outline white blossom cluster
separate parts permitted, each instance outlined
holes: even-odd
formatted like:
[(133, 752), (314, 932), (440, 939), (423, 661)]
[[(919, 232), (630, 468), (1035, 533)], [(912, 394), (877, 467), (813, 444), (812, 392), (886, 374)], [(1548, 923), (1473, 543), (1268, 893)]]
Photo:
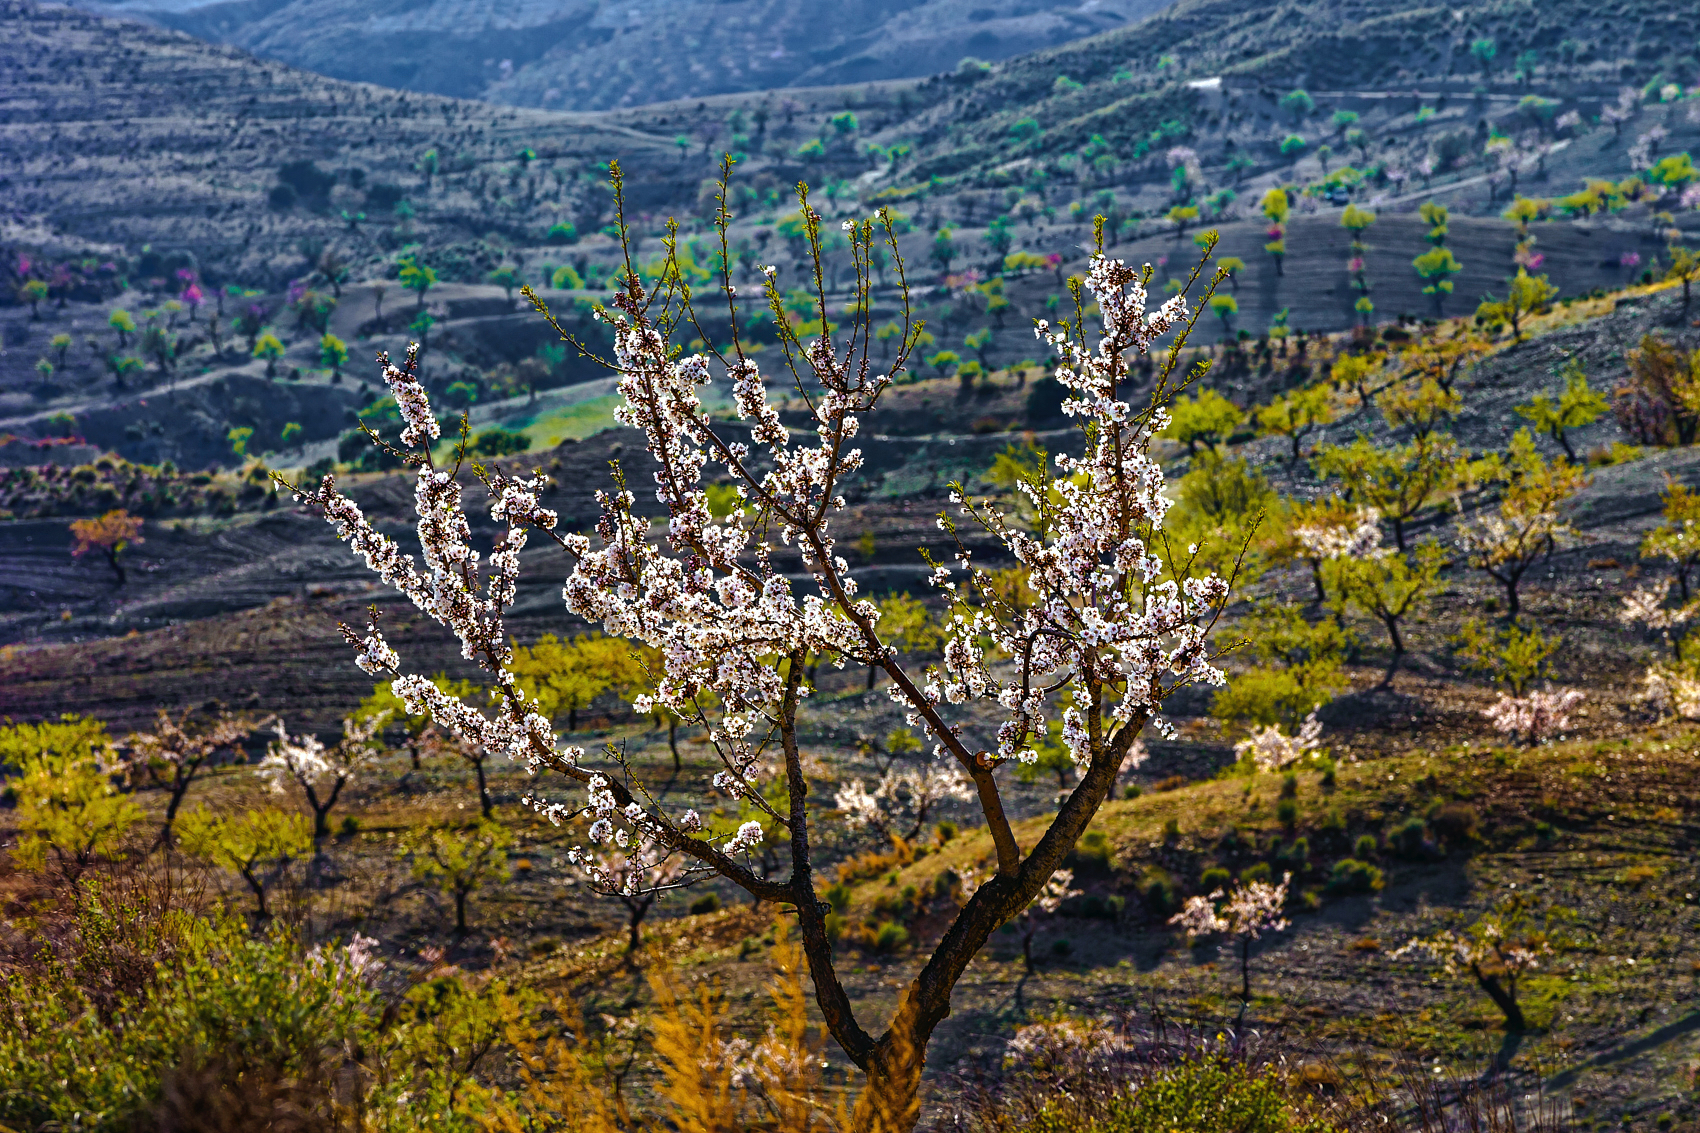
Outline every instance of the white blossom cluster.
[(1005, 1044), (1004, 1070), (1029, 1073), (1078, 1073), (1084, 1065), (1124, 1054), (1131, 1048), (1126, 1036), (1101, 1019), (1063, 1019), (1022, 1025)]
[(267, 753), (257, 766), (258, 773), (269, 780), (272, 792), (281, 794), (291, 782), (308, 791), (353, 781), (359, 771), (377, 756), (372, 741), (388, 717), (382, 713), (345, 719), (341, 740), (329, 749), (313, 735), (290, 736), (281, 720), (275, 723), (276, 738), (268, 745)]
[(1495, 703), (1481, 712), (1497, 732), (1512, 738), (1526, 737), (1529, 743), (1537, 743), (1569, 727), (1571, 712), (1585, 700), (1584, 692), (1577, 689), (1531, 691), (1520, 697), (1512, 697), (1500, 692)]
[(1700, 599), (1676, 606), (1666, 606), (1673, 580), (1664, 576), (1651, 586), (1639, 587), (1629, 595), (1623, 598), (1618, 617), (1622, 624), (1640, 624), (1649, 629), (1663, 631), (1679, 628), (1693, 621), (1700, 612)]
[(1237, 759), (1252, 758), (1258, 769), (1264, 772), (1280, 771), (1320, 748), (1320, 739), (1323, 728), (1314, 710), (1306, 716), (1296, 735), (1286, 736), (1277, 724), (1253, 729), (1248, 738), (1237, 743), (1234, 750)]
[(1294, 527), (1293, 534), (1308, 557), (1323, 561), (1344, 558), (1363, 560), (1385, 557), (1392, 549), (1383, 547), (1379, 510), (1361, 506), (1350, 518), (1332, 522), (1326, 520)]
[(1207, 896), (1195, 896), (1188, 899), (1181, 911), (1168, 922), (1184, 930), (1189, 940), (1223, 933), (1251, 941), (1261, 939), (1262, 934), (1284, 931), (1291, 923), (1281, 915), (1287, 900), (1291, 874), (1287, 872), (1277, 886), (1261, 881), (1238, 884), (1230, 894), (1218, 889)]
[[(589, 849), (574, 847), (569, 850), (568, 860), (581, 871), (588, 885), (595, 891), (609, 896), (635, 898), (679, 886), (689, 879), (690, 871), (676, 853), (650, 839), (638, 839), (627, 849)], [(620, 830), (617, 840), (621, 847), (627, 844), (626, 831)]]
[(1700, 681), (1681, 667), (1656, 663), (1649, 667), (1644, 677), (1642, 699), (1662, 715), (1672, 715), (1685, 719), (1700, 719)]
[[(806, 657), (885, 667), (892, 696), (975, 783), (983, 806), (996, 792), (986, 774), (1002, 760), (1033, 757), (1030, 742), (1062, 699), (1062, 737), (1083, 766), (1127, 726), (1141, 727), (1179, 683), (1223, 683), (1205, 638), (1228, 593), (1226, 581), (1166, 561), (1164, 475), (1147, 451), (1167, 414), (1127, 404), (1127, 358), (1189, 319), (1184, 294), (1148, 312), (1144, 275), (1100, 254), (1085, 281), (1103, 315), (1097, 345), (1040, 323), (1037, 333), (1060, 360), (1055, 376), (1070, 391), (1063, 407), (1089, 438), (1083, 457), (1058, 456), (1051, 491), (1026, 489), (1045, 521), (1038, 531), (1007, 524), (999, 511), (956, 501), (1001, 541), (1038, 600), (1019, 611), (965, 605), (953, 622), (940, 665), (912, 678), (878, 634), (879, 615), (836, 550), (831, 522), (860, 463), (859, 421), (893, 379), (827, 333), (788, 357), (816, 423), (810, 432), (785, 428), (757, 365), (734, 348), (724, 367), (734, 408), (751, 426), (750, 443), (717, 433), (698, 393), (714, 379), (707, 356), (681, 356), (651, 316), (652, 295), (634, 278), (599, 317), (612, 328), (622, 423), (645, 434), (655, 498), (667, 511), (666, 535), (656, 542), (623, 473), (598, 497), (602, 513), (592, 534), (556, 532), (556, 515), (539, 504), (545, 478), (511, 478), (477, 467), (501, 532), (486, 560), (475, 547), (457, 470), (436, 466), (428, 443), (439, 435), (411, 348), (401, 368), (379, 359), (406, 426), (421, 554), (418, 562), (377, 530), (331, 478), (294, 489), (382, 579), (452, 633), (495, 683), (494, 712), (409, 673), (372, 618), (363, 634), (344, 628), (364, 671), (394, 674), (391, 688), (412, 714), (425, 713), (455, 737), (571, 778), (587, 790), (579, 805), (528, 795), (525, 802), (556, 823), (581, 814), (591, 819), (590, 842), (629, 854), (680, 851), (748, 887), (764, 886), (738, 858), (764, 840), (767, 823), (789, 830), (791, 816), (777, 812), (761, 788), (784, 768), (772, 742), (810, 690), (799, 674)], [(583, 749), (561, 747), (551, 725), (518, 686), (502, 617), (515, 596), (520, 554), (533, 527), (554, 541), (573, 561), (562, 591), (566, 609), (608, 633), (652, 647), (662, 662), (644, 706), (660, 703), (682, 720), (703, 727), (721, 765), (709, 786), (765, 816), (711, 837), (694, 810), (679, 820), (652, 803), (641, 789), (583, 767)], [(981, 750), (941, 709), (970, 699), (994, 701), (1004, 710), (993, 751)], [(704, 476), (733, 481), (742, 504), (720, 521), (709, 512)], [(971, 583), (958, 595), (950, 567), (937, 568), (933, 581), (960, 598), (990, 585), (963, 552), (958, 561)], [(873, 801), (916, 792), (918, 784), (893, 782), (860, 792)], [(794, 584), (778, 562), (796, 554), (813, 586)], [(295, 763), (319, 758), (309, 740), (290, 747)], [(851, 237), (865, 255), (872, 227), (858, 226)], [(968, 793), (959, 780), (946, 779), (951, 798)], [(789, 774), (805, 770), (791, 745)], [(847, 809), (868, 813), (859, 795)]]
[(1456, 975), (1463, 971), (1474, 973), (1489, 967), (1500, 968), (1513, 979), (1539, 966), (1539, 956), (1550, 954), (1551, 949), (1544, 939), (1517, 941), (1507, 938), (1497, 921), (1487, 918), (1471, 932), (1461, 933), (1445, 930), (1426, 938), (1413, 939), (1390, 954), (1390, 958), (1399, 959), (1418, 954), (1438, 961), (1447, 975)]
[(327, 949), (324, 944), (316, 945), (308, 951), (304, 961), (307, 973), (316, 978), (326, 978), (335, 988), (334, 995), (339, 1004), (349, 992), (369, 987), (386, 965), (377, 955), (379, 940), (361, 935), (357, 931), (345, 947)]

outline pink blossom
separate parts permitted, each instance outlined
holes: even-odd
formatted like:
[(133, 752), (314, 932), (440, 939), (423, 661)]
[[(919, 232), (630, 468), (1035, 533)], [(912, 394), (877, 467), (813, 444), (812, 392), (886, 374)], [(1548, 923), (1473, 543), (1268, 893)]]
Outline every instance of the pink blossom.
[(1501, 693), (1494, 704), (1482, 712), (1496, 730), (1511, 738), (1527, 736), (1527, 742), (1533, 744), (1569, 727), (1569, 712), (1585, 700), (1585, 695), (1577, 688), (1557, 691), (1535, 691), (1518, 698)]

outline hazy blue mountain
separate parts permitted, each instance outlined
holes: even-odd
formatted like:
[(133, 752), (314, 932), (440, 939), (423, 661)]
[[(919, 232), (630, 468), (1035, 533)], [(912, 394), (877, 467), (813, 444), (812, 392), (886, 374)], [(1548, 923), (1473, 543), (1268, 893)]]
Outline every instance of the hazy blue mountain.
[(409, 0), (114, 0), (86, 5), (102, 12), (131, 14), (332, 77), (515, 105), (567, 109), (599, 109), (713, 94), (918, 76), (954, 69), (966, 55), (992, 61), (1110, 30), (1168, 7), (1169, 0), (839, 0), (829, 3), (798, 3), (792, 0)]

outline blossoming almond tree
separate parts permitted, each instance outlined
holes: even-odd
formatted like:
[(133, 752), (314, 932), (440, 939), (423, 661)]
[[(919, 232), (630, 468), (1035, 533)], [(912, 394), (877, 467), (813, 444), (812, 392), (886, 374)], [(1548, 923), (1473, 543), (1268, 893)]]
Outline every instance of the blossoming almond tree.
[[(813, 429), (796, 435), (783, 422), (739, 326), (744, 316), (728, 274), (713, 289), (722, 314), (704, 312), (677, 264), (673, 234), (654, 290), (629, 260), (610, 308), (596, 313), (612, 330), (622, 424), (644, 433), (668, 527), (659, 545), (619, 470), (592, 535), (562, 532), (538, 499), (544, 481), (475, 466), (500, 531), (486, 568), (462, 502), (461, 464), (439, 465), (430, 448), (439, 435), (412, 349), (401, 367), (379, 356), (405, 425), (391, 449), (415, 470), (422, 563), (377, 531), (331, 478), (291, 487), (388, 583), (452, 631), (495, 688), (493, 714), (407, 670), (372, 616), (364, 632), (344, 627), (362, 670), (393, 675), (392, 688), (412, 712), (426, 710), (447, 729), (577, 785), (585, 794), (564, 800), (540, 784), (526, 802), (552, 821), (588, 818), (591, 843), (642, 838), (767, 900), (794, 907), (818, 1005), (829, 1031), (867, 1078), (851, 1122), (856, 1131), (913, 1129), (927, 1041), (949, 1012), (953, 986), (991, 934), (1038, 897), (1107, 795), (1127, 751), (1176, 686), (1223, 681), (1207, 638), (1229, 592), (1228, 581), (1190, 569), (1198, 548), (1172, 548), (1164, 536), (1164, 475), (1147, 451), (1171, 398), (1205, 371), (1178, 374), (1180, 352), (1197, 317), (1184, 292), (1147, 312), (1150, 272), (1095, 254), (1084, 285), (1101, 309), (1103, 333), (1089, 346), (1078, 285), (1074, 320), (1035, 327), (1070, 395), (1063, 406), (1084, 434), (1082, 457), (1058, 456), (1028, 523), (958, 496), (953, 502), (992, 532), (1038, 599), (1015, 609), (998, 602), (987, 572), (960, 549), (954, 566), (936, 563), (930, 579), (957, 603), (940, 662), (914, 671), (881, 635), (880, 613), (837, 548), (833, 522), (863, 455), (854, 443), (861, 422), (906, 363), (923, 328), (909, 319), (889, 371), (871, 357), (871, 253), (882, 243), (898, 256), (889, 219), (844, 223), (855, 271), (849, 314), (830, 325), (818, 218), (800, 189), (822, 334), (805, 345), (792, 334), (772, 267), (765, 272), (787, 382), (813, 415)], [(798, 727), (812, 657), (882, 668), (890, 696), (933, 741), (933, 753), (968, 775), (996, 855), (996, 872), (964, 905), (906, 990), (884, 1033), (870, 1033), (836, 974), (826, 919), (832, 907), (816, 893), (815, 826), (824, 804), (812, 787)], [(662, 806), (618, 752), (599, 762), (560, 741), (513, 676), (503, 617), (515, 594), (520, 552), (535, 531), (565, 553), (567, 610), (607, 632), (659, 651), (665, 671), (633, 708), (646, 713), (655, 702), (703, 729), (720, 767), (706, 786), (763, 816), (729, 831)], [(1080, 780), (1032, 845), (1021, 846), (1006, 814), (1000, 782), (1058, 710)], [(721, 372), (750, 439), (714, 424), (698, 395)], [(1148, 406), (1133, 407), (1130, 356), (1150, 354), (1173, 331)], [(749, 863), (768, 826), (788, 843), (790, 876), (760, 875)], [(735, 483), (742, 506), (718, 521), (709, 511), (704, 471)], [(680, 330), (726, 348), (686, 357), (669, 339)], [(723, 264), (730, 262), (724, 181), (717, 216)], [(1222, 273), (1201, 288), (1207, 301)]]
[(275, 724), (276, 736), (258, 767), (259, 773), (270, 780), (273, 793), (284, 793), (289, 782), (300, 789), (313, 815), (313, 835), (315, 846), (330, 833), (328, 818), (342, 791), (378, 754), (376, 738), (387, 718), (387, 712), (353, 717), (344, 721), (342, 736), (334, 747), (328, 749), (312, 734), (290, 737), (280, 720)]
[(1390, 955), (1394, 959), (1420, 954), (1438, 962), (1447, 976), (1470, 975), (1503, 1013), (1508, 1031), (1521, 1032), (1528, 1028), (1516, 994), (1521, 977), (1539, 966), (1539, 957), (1552, 952), (1544, 927), (1535, 925), (1522, 898), (1512, 898), (1500, 903), (1463, 931), (1443, 930), (1431, 936), (1413, 939)]
[(1261, 938), (1262, 934), (1285, 931), (1291, 923), (1281, 915), (1286, 903), (1291, 874), (1287, 872), (1278, 886), (1261, 881), (1241, 882), (1230, 894), (1218, 889), (1207, 896), (1192, 896), (1169, 923), (1182, 927), (1190, 941), (1201, 936), (1224, 934), (1234, 937), (1239, 945), (1242, 977), (1242, 1019), (1250, 1001), (1249, 956), (1251, 944)]
[(175, 721), (163, 708), (158, 714), (154, 732), (134, 733), (127, 739), (125, 765), (132, 778), (143, 777), (167, 792), (166, 811), (156, 846), (169, 846), (176, 818), (183, 801), (196, 778), (219, 754), (239, 750), (239, 745), (262, 724), (223, 711), (203, 726), (195, 726), (188, 712)]

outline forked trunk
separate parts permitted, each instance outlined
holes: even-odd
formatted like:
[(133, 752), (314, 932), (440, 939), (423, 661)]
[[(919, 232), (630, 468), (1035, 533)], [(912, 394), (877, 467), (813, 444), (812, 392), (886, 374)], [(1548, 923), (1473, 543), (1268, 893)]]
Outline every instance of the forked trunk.
[(865, 1085), (857, 1098), (851, 1117), (849, 1133), (911, 1133), (920, 1119), (918, 1093), (924, 1061), (924, 1041), (910, 1032), (917, 1022), (907, 996), (891, 1029), (874, 1048), (867, 1065)]

